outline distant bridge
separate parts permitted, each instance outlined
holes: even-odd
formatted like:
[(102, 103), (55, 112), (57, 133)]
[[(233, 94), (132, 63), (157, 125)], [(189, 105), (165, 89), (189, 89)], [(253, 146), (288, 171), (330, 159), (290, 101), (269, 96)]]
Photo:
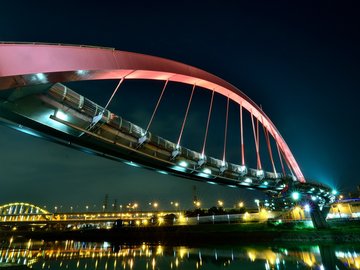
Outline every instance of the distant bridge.
[(16, 203), (11, 203), (3, 205), (0, 205), (0, 222), (5, 222), (9, 221), (14, 222), (24, 222), (29, 221), (27, 222), (49, 220), (53, 215), (46, 210), (32, 204), (21, 202), (14, 202)]
[[(0, 47), (0, 116), (4, 124), (25, 132), (46, 138), (108, 158), (121, 161), (133, 166), (142, 166), (153, 169), (161, 173), (169, 173), (182, 177), (214, 184), (222, 184), (230, 187), (258, 189), (276, 197), (289, 196), (290, 192), (295, 191), (313, 204), (323, 206), (335, 200), (335, 193), (331, 188), (322, 184), (306, 181), (291, 151), (271, 120), (253, 101), (237, 88), (225, 81), (205, 71), (173, 61), (161, 58), (103, 48), (63, 45), (2, 43)], [(135, 79), (159, 80), (164, 81), (163, 89), (146, 128), (141, 128), (106, 109), (124, 80)], [(168, 141), (150, 132), (152, 122), (165, 90), (171, 81), (191, 85), (192, 89), (177, 142)], [(195, 87), (211, 91), (211, 98), (203, 143), (202, 151), (197, 152), (180, 145)], [(215, 92), (227, 98), (224, 126), (223, 157), (219, 159), (206, 155), (206, 144), (214, 97)], [(118, 79), (118, 84), (104, 108), (83, 96), (76, 93), (61, 83), (74, 81)], [(226, 161), (228, 121), (229, 107), (230, 101), (239, 105), (239, 123), (241, 147), (239, 152), (241, 164), (234, 164)], [(255, 147), (256, 164), (247, 164), (245, 157), (244, 134), (245, 130), (243, 123), (246, 116), (250, 117)], [(261, 138), (265, 139), (271, 166), (269, 170), (263, 168), (260, 147)], [(277, 169), (275, 159), (277, 154), (281, 169)]]
[(6, 204), (0, 207), (0, 226), (15, 227), (26, 227), (47, 226), (61, 228), (75, 228), (80, 229), (89, 224), (103, 228), (107, 228), (112, 227), (113, 223), (119, 220), (125, 224), (131, 226), (166, 225), (163, 220), (168, 215), (174, 216), (173, 225), (194, 225), (196, 224), (226, 222), (230, 223), (255, 222), (263, 222), (270, 218), (278, 217), (280, 213), (275, 211), (269, 212), (264, 210), (260, 213), (229, 214), (195, 217), (185, 217), (184, 211), (154, 211), (110, 212), (71, 212), (51, 213), (37, 206), (28, 203), (20, 202)]

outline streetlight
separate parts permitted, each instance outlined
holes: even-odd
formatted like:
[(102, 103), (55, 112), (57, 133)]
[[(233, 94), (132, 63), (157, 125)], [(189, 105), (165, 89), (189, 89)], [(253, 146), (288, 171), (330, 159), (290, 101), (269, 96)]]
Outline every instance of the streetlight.
[(175, 202), (174, 205), (177, 211), (178, 211), (179, 203), (177, 202)]
[(239, 208), (243, 208), (244, 207), (244, 203), (243, 202), (239, 202), (239, 205), (238, 203)]
[(136, 203), (133, 204), (133, 208), (135, 211), (138, 207), (138, 204)]
[(195, 206), (198, 208), (200, 208), (201, 204), (201, 202), (199, 201), (194, 201)]
[(58, 207), (57, 206), (54, 207), (55, 212), (56, 214)]
[(218, 200), (218, 202), (217, 202), (219, 207), (221, 208), (221, 206), (222, 208), (224, 204), (222, 200)]
[(90, 206), (86, 205), (86, 211), (88, 212), (89, 207)]

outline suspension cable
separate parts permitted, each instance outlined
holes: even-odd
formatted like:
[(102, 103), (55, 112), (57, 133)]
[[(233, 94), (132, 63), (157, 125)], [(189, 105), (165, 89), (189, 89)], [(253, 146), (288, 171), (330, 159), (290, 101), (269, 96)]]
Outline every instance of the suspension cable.
[(259, 156), (260, 170), (261, 168), (260, 153), (260, 147), (259, 132), (259, 120), (260, 119), (256, 118), (256, 127), (257, 143), (257, 147), (259, 152)]
[(114, 96), (122, 83), (125, 79), (125, 77), (122, 77), (116, 87), (107, 103), (105, 107), (104, 106), (104, 111), (106, 111), (106, 110), (110, 104)]
[(187, 117), (191, 103), (195, 88), (196, 84), (194, 84), (192, 90), (188, 103), (184, 119), (183, 120), (183, 121), (181, 129), (177, 143), (177, 146), (181, 145), (180, 144), (183, 132), (186, 122)]
[(292, 177), (296, 177), (295, 176), (292, 169), (290, 164), (289, 163), (288, 159), (287, 159), (285, 154), (281, 151), (280, 152), (287, 166), (290, 171), (290, 175), (291, 173)]
[(290, 174), (293, 176), (291, 177), (295, 177), (292, 169), (289, 163), (287, 158), (286, 157), (283, 152), (280, 153), (283, 155), (283, 159), (284, 159), (287, 166), (290, 171)]
[(241, 155), (242, 165), (245, 166), (245, 162), (244, 147), (243, 129), (243, 118), (242, 105), (240, 102), (240, 125), (241, 141)]
[(148, 124), (146, 128), (145, 134), (147, 134), (148, 131), (152, 123), (154, 117), (156, 113), (162, 98), (164, 93), (169, 80), (166, 80), (165, 84), (159, 97), (157, 103), (150, 119)]
[(257, 159), (257, 169), (260, 170), (262, 169), (260, 157), (258, 141), (257, 132), (255, 129), (255, 126), (252, 111), (251, 113), (251, 117), (253, 132), (255, 144)]
[(283, 162), (282, 157), (278, 143), (276, 142), (277, 149), (280, 161), (281, 166), (282, 168), (283, 175), (285, 178), (286, 174), (286, 173)]
[(275, 165), (273, 157), (271, 145), (269, 133), (267, 129), (266, 129), (264, 125), (263, 124), (263, 128), (266, 139), (268, 150), (272, 165), (273, 169), (273, 171), (275, 174), (275, 175), (277, 174)]
[(203, 143), (202, 152), (202, 158), (204, 155), (206, 144), (207, 138), (209, 125), (211, 116), (212, 109), (214, 96), (215, 91), (213, 89), (211, 99), (208, 112), (208, 116), (207, 121), (205, 134)]
[(224, 134), (224, 141), (223, 158), (223, 163), (225, 163), (226, 155), (226, 151), (227, 137), (228, 121), (229, 105), (229, 97), (227, 97), (227, 101), (226, 114), (225, 129)]
[(121, 78), (115, 89), (109, 99), (107, 103), (103, 109), (101, 110), (100, 110), (99, 114), (94, 116), (92, 119), (92, 121), (87, 128), (89, 130), (91, 130), (102, 118), (105, 111), (106, 111), (112, 100), (119, 88), (122, 83), (125, 79), (125, 77), (133, 72), (133, 71), (131, 72), (125, 76)]

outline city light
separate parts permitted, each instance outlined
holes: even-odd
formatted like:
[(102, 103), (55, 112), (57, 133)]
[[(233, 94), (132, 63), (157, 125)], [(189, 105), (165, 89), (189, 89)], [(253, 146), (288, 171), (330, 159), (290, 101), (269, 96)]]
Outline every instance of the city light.
[(239, 205), (239, 209), (240, 208), (244, 207), (244, 203), (243, 202), (239, 202), (238, 207)]

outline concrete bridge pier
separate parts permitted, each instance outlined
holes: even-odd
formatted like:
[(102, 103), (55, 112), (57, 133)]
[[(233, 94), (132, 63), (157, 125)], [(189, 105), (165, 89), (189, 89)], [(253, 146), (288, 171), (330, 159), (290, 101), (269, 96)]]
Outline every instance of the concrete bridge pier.
[(321, 211), (319, 207), (317, 204), (313, 204), (311, 214), (310, 212), (311, 219), (315, 228), (319, 229), (328, 228), (329, 226), (326, 220), (326, 217), (330, 209), (330, 207), (325, 207), (325, 205)]

